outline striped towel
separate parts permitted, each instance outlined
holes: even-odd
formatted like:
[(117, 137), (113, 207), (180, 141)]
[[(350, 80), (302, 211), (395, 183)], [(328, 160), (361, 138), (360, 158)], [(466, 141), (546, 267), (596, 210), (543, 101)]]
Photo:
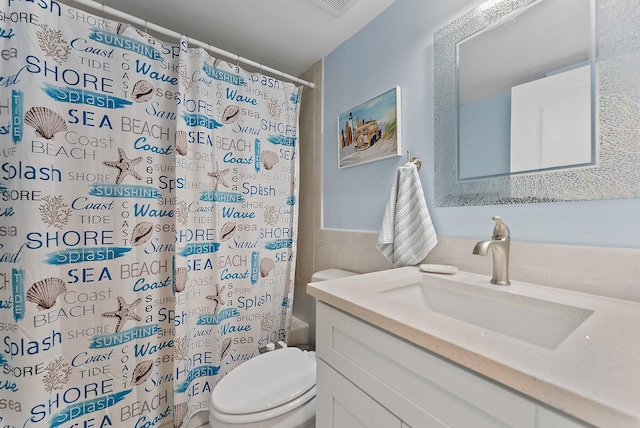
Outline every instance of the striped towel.
[(416, 265), (424, 260), (427, 255), (437, 244), (437, 237), (426, 204), (422, 187), (416, 166), (411, 163), (407, 163), (398, 169), (397, 178), (392, 188), (386, 207), (376, 246), (382, 253), (388, 259), (397, 267)]

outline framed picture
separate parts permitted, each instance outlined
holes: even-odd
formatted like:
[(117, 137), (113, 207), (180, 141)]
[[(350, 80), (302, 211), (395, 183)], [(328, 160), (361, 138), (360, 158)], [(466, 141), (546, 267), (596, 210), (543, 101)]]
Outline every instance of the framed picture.
[(400, 87), (396, 87), (346, 111), (338, 116), (338, 153), (339, 167), (344, 168), (379, 160), (394, 156), (399, 156), (401, 152), (400, 111), (401, 102)]

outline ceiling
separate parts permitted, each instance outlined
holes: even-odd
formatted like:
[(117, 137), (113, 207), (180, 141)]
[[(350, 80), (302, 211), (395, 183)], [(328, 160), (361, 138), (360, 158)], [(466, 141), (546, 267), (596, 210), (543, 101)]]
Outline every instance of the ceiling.
[[(323, 58), (377, 16), (396, 0), (343, 0), (345, 7), (332, 7), (343, 11), (343, 15), (338, 17), (310, 0), (116, 0), (104, 0), (105, 5), (193, 38), (264, 65), (298, 77), (317, 61)], [(321, 3), (331, 5), (335, 0), (315, 0)], [(171, 41), (165, 36), (165, 41)]]

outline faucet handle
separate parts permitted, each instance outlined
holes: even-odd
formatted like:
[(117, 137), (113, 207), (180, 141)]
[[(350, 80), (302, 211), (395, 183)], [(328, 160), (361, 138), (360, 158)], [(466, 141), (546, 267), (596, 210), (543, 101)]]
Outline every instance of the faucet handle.
[(502, 222), (501, 217), (497, 216), (492, 217), (492, 218), (496, 223), (495, 227), (494, 227), (492, 239), (503, 239), (510, 236), (510, 232), (508, 227)]

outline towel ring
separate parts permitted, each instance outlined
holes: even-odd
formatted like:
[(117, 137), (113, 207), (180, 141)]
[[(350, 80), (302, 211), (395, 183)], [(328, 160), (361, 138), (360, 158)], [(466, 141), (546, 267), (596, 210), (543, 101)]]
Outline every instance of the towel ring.
[(407, 150), (407, 162), (410, 163), (414, 164), (417, 168), (419, 170), (421, 166), (421, 161), (419, 158), (415, 157), (412, 158), (411, 155), (411, 151), (409, 150)]

